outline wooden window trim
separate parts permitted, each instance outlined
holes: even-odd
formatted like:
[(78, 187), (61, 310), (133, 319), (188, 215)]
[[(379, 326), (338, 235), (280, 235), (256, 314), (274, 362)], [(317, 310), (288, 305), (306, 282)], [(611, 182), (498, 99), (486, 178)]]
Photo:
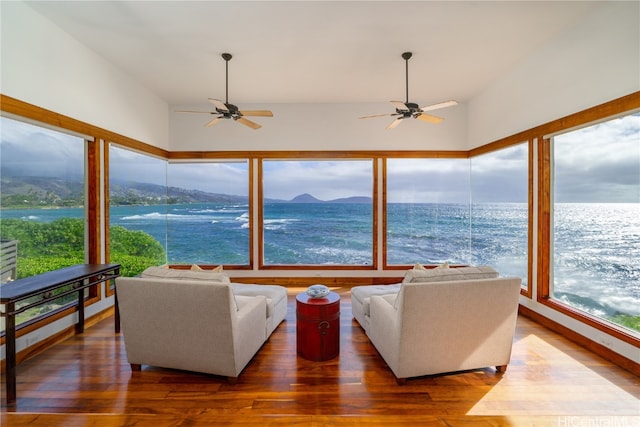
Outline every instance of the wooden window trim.
[(320, 157), (318, 152), (314, 152), (310, 157), (286, 157), (283, 155), (272, 158), (280, 160), (297, 160), (301, 161), (308, 160), (320, 161), (343, 160), (370, 160), (372, 164), (372, 255), (372, 265), (360, 265), (338, 264), (334, 265), (314, 264), (295, 265), (281, 264), (265, 264), (264, 259), (264, 190), (263, 177), (264, 171), (263, 162), (265, 158), (258, 158), (258, 245), (259, 251), (258, 270), (298, 270), (302, 271), (309, 270), (364, 270), (373, 271), (378, 269), (378, 201), (378, 190), (379, 186), (378, 173), (379, 169), (378, 165), (379, 161), (379, 157), (369, 157), (367, 156), (352, 158), (341, 156)]
[(565, 315), (634, 346), (640, 348), (640, 338), (620, 327), (579, 310), (552, 298), (551, 293), (551, 259), (553, 248), (551, 234), (552, 180), (552, 171), (551, 140), (544, 136), (581, 127), (585, 127), (592, 123), (605, 120), (609, 118), (633, 112), (640, 109), (640, 91), (629, 95), (582, 111), (538, 127), (538, 263), (537, 302)]

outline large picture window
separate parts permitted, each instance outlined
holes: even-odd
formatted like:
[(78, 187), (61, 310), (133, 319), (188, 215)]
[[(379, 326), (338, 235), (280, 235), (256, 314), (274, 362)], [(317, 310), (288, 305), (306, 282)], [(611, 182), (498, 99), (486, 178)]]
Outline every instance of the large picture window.
[[(17, 258), (12, 258), (11, 265), (2, 267), (2, 286), (12, 280), (31, 276), (85, 262), (85, 138), (14, 120), (6, 117), (0, 117), (1, 136), (0, 143), (0, 169), (2, 174), (0, 182), (1, 206), (0, 230), (3, 252), (17, 249)], [(71, 294), (26, 311), (16, 317), (16, 323), (20, 324), (51, 312), (76, 301), (76, 294)], [(28, 300), (19, 305), (33, 303)]]
[(386, 167), (387, 188), (386, 221), (386, 247), (387, 265), (401, 265), (419, 263), (424, 264), (457, 263), (470, 263), (470, 168), (468, 159), (388, 159)]
[(342, 161), (322, 160), (318, 161), (290, 160), (265, 160), (262, 167), (263, 203), (263, 263), (269, 265), (350, 265), (373, 266), (373, 182), (374, 172), (372, 160), (348, 160)]
[(640, 158), (640, 115), (636, 113), (555, 136), (552, 141), (552, 260), (551, 298), (577, 310), (640, 333), (640, 288), (638, 284), (640, 275)]
[(110, 144), (109, 151), (109, 216), (110, 226), (109, 230), (110, 262), (121, 264), (121, 276), (135, 276), (151, 265), (166, 264), (167, 220), (167, 190), (166, 185), (167, 161)]
[(185, 264), (246, 265), (250, 264), (249, 241), (250, 218), (249, 201), (249, 173), (247, 160), (237, 161), (228, 160), (210, 163), (169, 163), (167, 171), (168, 203), (167, 226), (168, 263)]
[(501, 275), (520, 277), (524, 288), (528, 288), (528, 246), (529, 208), (528, 204), (529, 186), (528, 180), (529, 172), (529, 145), (527, 141), (519, 144), (471, 158), (471, 193), (472, 203), (471, 226), (471, 263), (475, 265), (490, 265), (497, 269)]

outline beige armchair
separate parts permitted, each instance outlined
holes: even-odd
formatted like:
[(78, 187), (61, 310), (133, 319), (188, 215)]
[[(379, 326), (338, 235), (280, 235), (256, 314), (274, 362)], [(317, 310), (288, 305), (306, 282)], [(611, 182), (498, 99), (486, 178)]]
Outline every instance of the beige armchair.
[(493, 278), (485, 279), (419, 283), (403, 283), (397, 292), (384, 295), (374, 294), (370, 297), (368, 336), (400, 383), (411, 377), (451, 372), (495, 366), (500, 373), (505, 371), (510, 359), (516, 323), (521, 278)]
[(140, 370), (142, 364), (227, 376), (232, 384), (268, 338), (267, 317), (267, 305), (265, 296), (234, 296), (230, 283), (189, 280), (176, 280), (120, 277), (115, 282), (127, 358), (133, 370)]

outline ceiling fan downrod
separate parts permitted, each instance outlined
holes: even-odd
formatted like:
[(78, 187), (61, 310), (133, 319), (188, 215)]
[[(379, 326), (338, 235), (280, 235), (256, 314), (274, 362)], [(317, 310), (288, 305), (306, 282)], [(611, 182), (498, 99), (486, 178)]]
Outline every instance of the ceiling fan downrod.
[(232, 58), (232, 55), (228, 53), (224, 53), (223, 52), (222, 57), (225, 61), (226, 87), (225, 102), (228, 106), (229, 103), (228, 98), (228, 66), (229, 62)]
[(405, 88), (406, 86), (406, 103), (409, 103), (408, 94), (408, 61), (412, 56), (412, 52), (405, 52), (402, 54), (402, 58), (405, 59), (406, 69), (406, 74), (405, 78), (406, 82)]

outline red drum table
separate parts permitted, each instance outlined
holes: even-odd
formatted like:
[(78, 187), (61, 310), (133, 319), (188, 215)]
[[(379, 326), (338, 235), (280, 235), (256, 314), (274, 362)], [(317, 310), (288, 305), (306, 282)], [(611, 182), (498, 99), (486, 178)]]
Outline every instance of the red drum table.
[(339, 336), (340, 298), (338, 294), (331, 292), (324, 298), (311, 298), (305, 293), (298, 294), (296, 298), (296, 310), (297, 354), (306, 359), (316, 361), (325, 361), (336, 357), (339, 353)]

